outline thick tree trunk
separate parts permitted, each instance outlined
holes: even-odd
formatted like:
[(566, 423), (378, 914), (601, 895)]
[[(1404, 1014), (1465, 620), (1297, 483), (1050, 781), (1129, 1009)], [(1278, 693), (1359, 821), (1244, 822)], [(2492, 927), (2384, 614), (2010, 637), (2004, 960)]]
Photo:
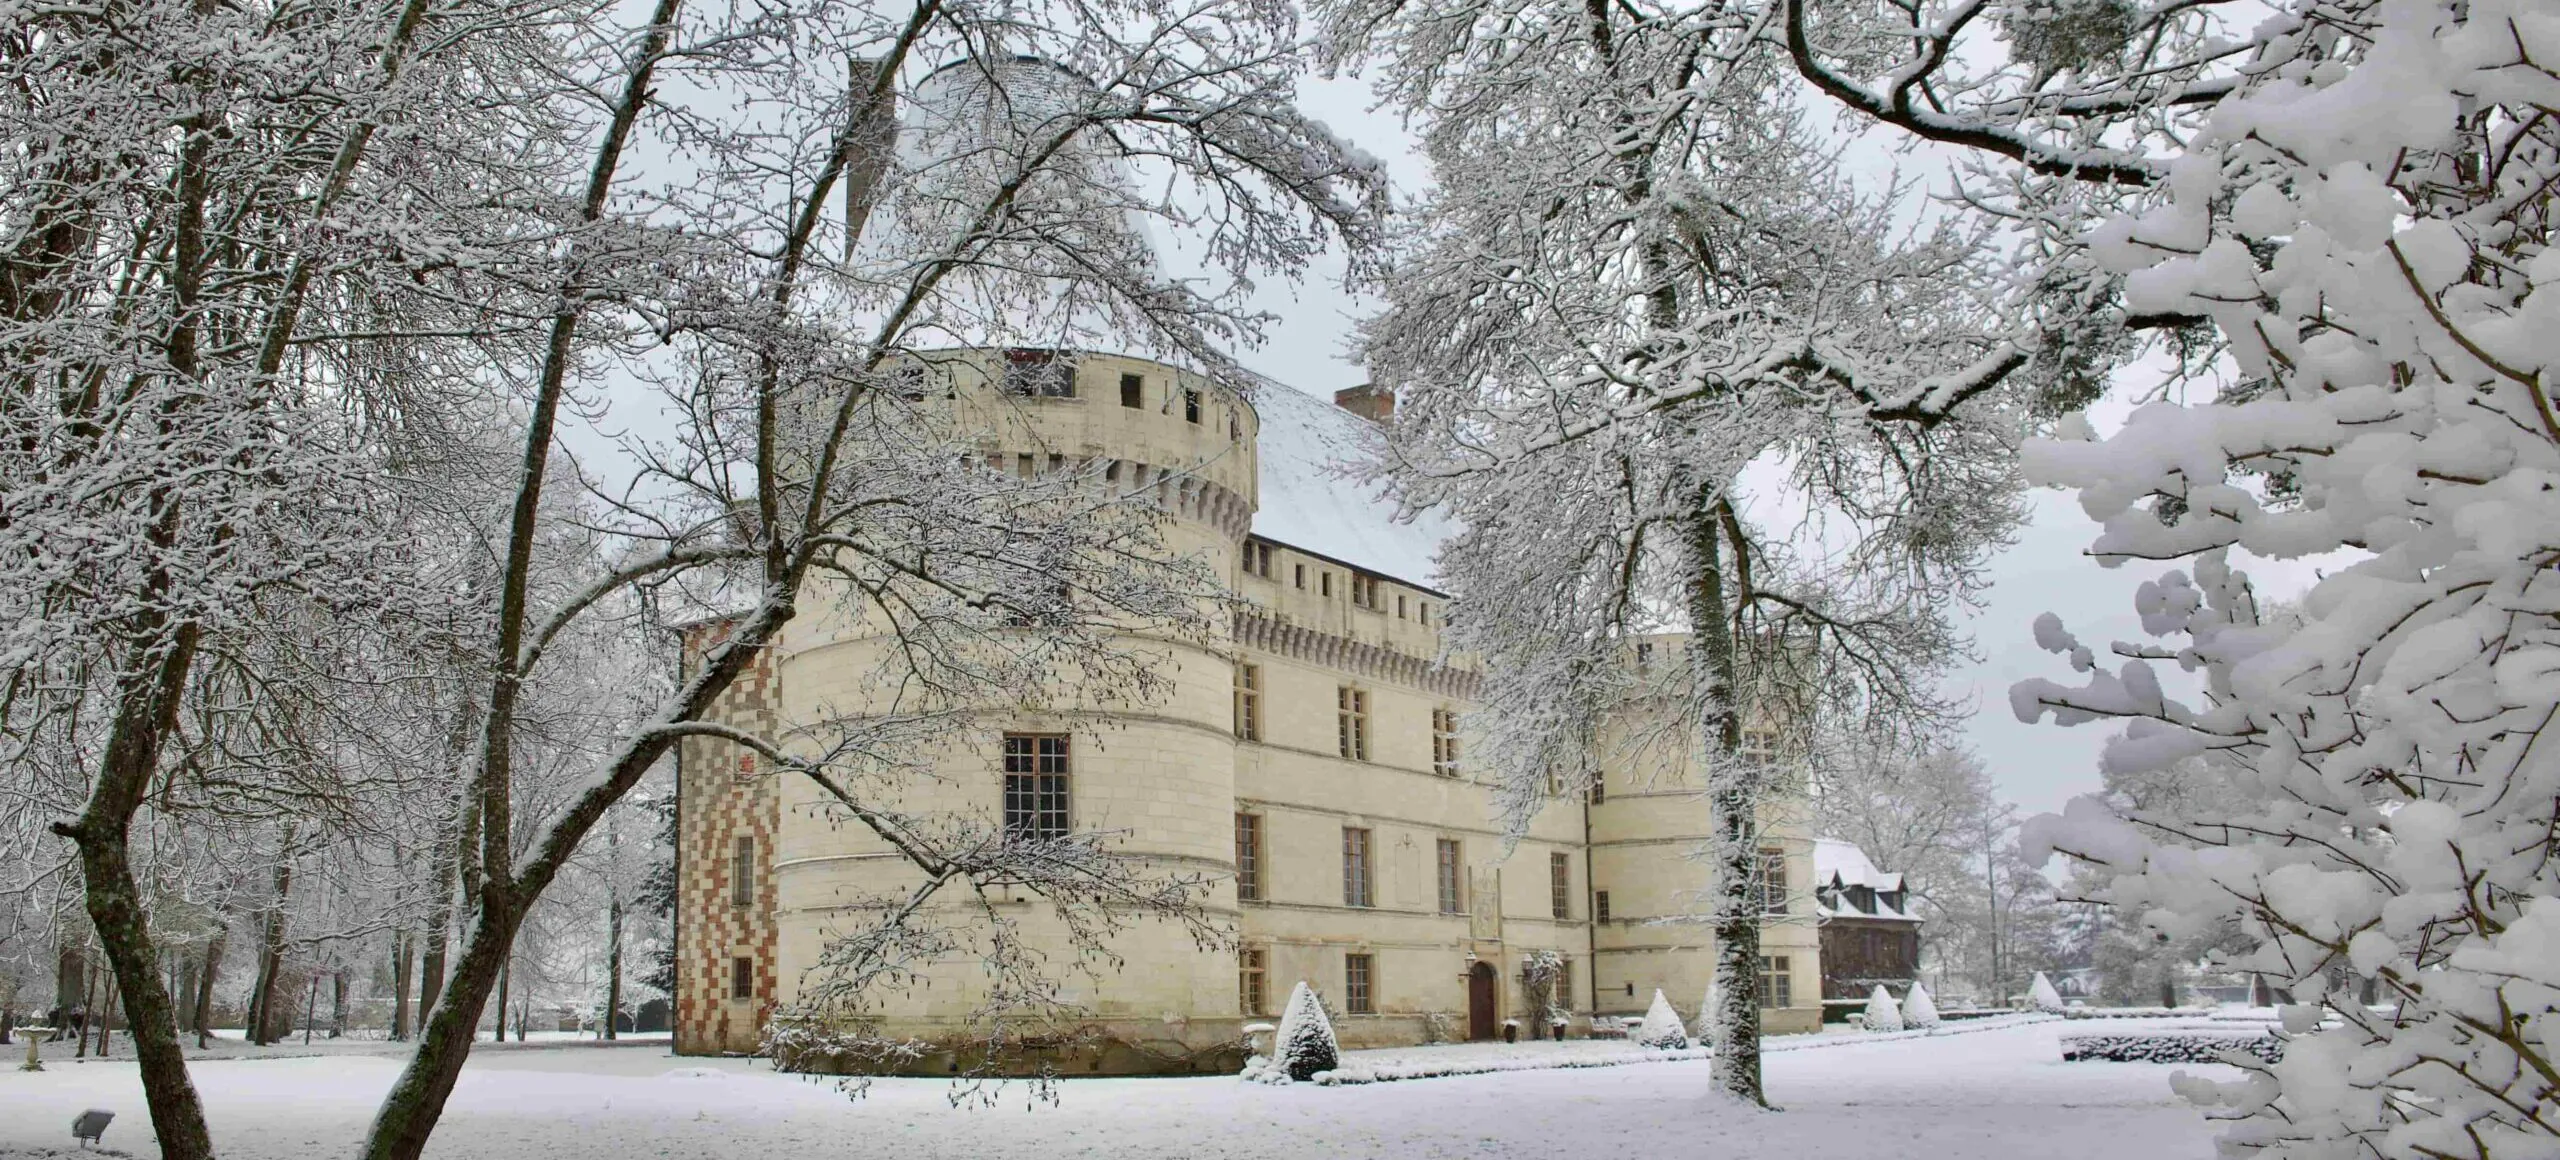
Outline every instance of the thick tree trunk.
[(348, 984), (345, 970), (341, 968), (332, 973), (333, 1013), (328, 1036), (332, 1039), (342, 1038), (346, 1029), (346, 1007), (348, 995)]
[(506, 1026), (509, 1009), (509, 993), (512, 970), (512, 955), (501, 966), (498, 976), (496, 998), (497, 1015), (492, 1042), (504, 1043)]
[(603, 1039), (610, 1040), (618, 1039), (618, 1018), (621, 1005), (623, 966), (623, 905), (618, 896), (609, 900), (607, 963), (608, 984), (605, 1006)]
[(1742, 675), (1732, 610), (1741, 585), (1728, 589), (1723, 547), (1728, 511), (1719, 487), (1702, 484), (1684, 530), (1694, 569), (1688, 608), (1694, 651), (1692, 663), (1703, 667), (1702, 682), (1719, 700), (1704, 724), (1703, 749), (1714, 757), (1709, 793), (1715, 885), (1711, 908), (1716, 948), (1714, 978), (1720, 1009), (1716, 1014), (1714, 1083), (1726, 1096), (1766, 1106), (1761, 1072), (1759, 971), (1761, 914), (1764, 908), (1757, 844), (1759, 774), (1741, 760), (1741, 717), (1750, 690)]

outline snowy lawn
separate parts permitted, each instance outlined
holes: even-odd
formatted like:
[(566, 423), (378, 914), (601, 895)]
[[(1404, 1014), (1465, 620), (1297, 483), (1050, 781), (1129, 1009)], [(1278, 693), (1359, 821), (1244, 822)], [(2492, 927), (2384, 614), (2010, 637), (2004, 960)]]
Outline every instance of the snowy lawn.
[[(474, 1055), (430, 1156), (498, 1160), (713, 1158), (792, 1154), (908, 1160), (1019, 1155), (1142, 1157), (1713, 1157), (1722, 1160), (1862, 1160), (1866, 1158), (2149, 1160), (2209, 1156), (2213, 1127), (2168, 1094), (2169, 1066), (2060, 1062), (2059, 1021), (1957, 1036), (1862, 1043), (1768, 1055), (1769, 1089), (1787, 1112), (1760, 1115), (1706, 1099), (1703, 1061), (1509, 1073), (1359, 1087), (1259, 1086), (1228, 1078), (1089, 1080), (1064, 1084), (1059, 1107), (1025, 1108), (1017, 1088), (996, 1109), (952, 1108), (947, 1084), (931, 1080), (880, 1080), (861, 1101), (748, 1061), (668, 1058), (656, 1050), (527, 1050)], [(227, 1157), (291, 1160), (349, 1155), (398, 1061), (360, 1057), (207, 1061), (196, 1066), (218, 1145)], [(44, 1155), (67, 1144), (69, 1118), (90, 1105), (119, 1113), (106, 1143), (136, 1156), (155, 1156), (131, 1060), (57, 1064), (42, 1075), (0, 1071), (0, 1158)]]

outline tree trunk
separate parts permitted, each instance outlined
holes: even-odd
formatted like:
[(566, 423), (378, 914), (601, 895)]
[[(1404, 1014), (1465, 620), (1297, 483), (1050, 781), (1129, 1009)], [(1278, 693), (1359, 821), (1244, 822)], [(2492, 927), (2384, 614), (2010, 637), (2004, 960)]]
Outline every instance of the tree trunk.
[(98, 1034), (96, 1054), (102, 1059), (108, 1055), (111, 1043), (115, 1012), (120, 990), (116, 979), (111, 975), (105, 981), (105, 994), (96, 1018)]
[(614, 1040), (618, 1038), (618, 1017), (621, 1005), (623, 962), (623, 904), (617, 895), (609, 901), (607, 963), (608, 986), (605, 1005), (603, 1039)]
[(97, 993), (96, 970), (94, 966), (85, 974), (76, 1033), (75, 1058), (86, 1058), (89, 1047), (89, 1034), (93, 1023)]
[(201, 966), (195, 956), (183, 957), (177, 962), (171, 984), (178, 1025), (181, 1030), (192, 1029), (198, 1022), (196, 1006), (197, 987), (196, 982)]
[(511, 980), (512, 954), (502, 964), (498, 973), (496, 998), (497, 1016), (492, 1042), (503, 1043), (509, 1007), (509, 989)]
[(411, 993), (410, 989), (413, 972), (414, 933), (406, 931), (396, 932), (392, 944), (393, 957), (392, 966), (394, 1001), (390, 1038), (395, 1041), (405, 1041), (410, 1037)]
[(285, 909), (290, 896), (293, 874), (291, 840), (288, 836), (285, 853), (281, 854), (274, 875), (274, 898), (265, 918), (262, 936), (259, 976), (253, 995), (249, 1035), (252, 1043), (262, 1046), (271, 1044), (281, 1037), (273, 1029), (285, 936)]
[(1729, 512), (1718, 485), (1700, 485), (1694, 510), (1683, 518), (1694, 569), (1688, 606), (1694, 651), (1692, 663), (1707, 669), (1699, 676), (1718, 700), (1704, 724), (1704, 750), (1714, 757), (1709, 794), (1715, 872), (1712, 922), (1716, 946), (1714, 981), (1718, 995), (1714, 1083), (1725, 1095), (1763, 1107), (1766, 1102), (1761, 1073), (1759, 971), (1762, 901), (1757, 843), (1760, 772), (1746, 766), (1741, 757), (1741, 717), (1750, 688), (1742, 677), (1732, 611), (1735, 592), (1727, 592), (1723, 546)]
[(328, 1038), (333, 1039), (343, 1038), (346, 1028), (346, 1008), (348, 993), (347, 972), (342, 968), (332, 972), (333, 1012)]
[(313, 1025), (316, 1020), (316, 1003), (320, 980), (318, 973), (314, 972), (310, 977), (308, 982), (306, 1014), (302, 1027), (304, 1038), (304, 1045), (308, 1046), (312, 1041)]
[(199, 1050), (210, 1046), (214, 987), (227, 942), (228, 924), (218, 929), (206, 948), (197, 980), (196, 999), (194, 1006), (194, 1028), (198, 1036)]

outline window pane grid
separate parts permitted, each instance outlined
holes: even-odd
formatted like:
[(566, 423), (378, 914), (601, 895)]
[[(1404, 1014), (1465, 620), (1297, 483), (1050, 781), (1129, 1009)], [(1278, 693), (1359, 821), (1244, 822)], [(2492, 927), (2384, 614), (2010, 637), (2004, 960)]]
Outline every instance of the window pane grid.
[(1346, 827), (1343, 831), (1344, 905), (1354, 907), (1371, 907), (1373, 895), (1370, 865), (1370, 830)]
[(1261, 856), (1261, 819), (1259, 815), (1240, 813), (1236, 815), (1237, 894), (1240, 900), (1260, 900), (1262, 896), (1260, 868)]
[(1235, 670), (1234, 732), (1239, 739), (1249, 741), (1260, 741), (1261, 703), (1261, 687), (1259, 666), (1239, 663)]
[(1345, 758), (1355, 760), (1368, 760), (1367, 736), (1366, 691), (1352, 686), (1339, 686), (1338, 691), (1338, 753)]
[(1004, 788), (1004, 829), (1007, 839), (1052, 840), (1064, 837), (1069, 832), (1069, 738), (1063, 735), (1006, 734), (1003, 740)]
[(1788, 956), (1763, 956), (1760, 961), (1760, 1005), (1764, 1008), (1786, 1008), (1792, 1006), (1790, 961)]
[(1374, 1013), (1373, 978), (1373, 957), (1367, 954), (1349, 954), (1345, 960), (1345, 996), (1346, 1012), (1356, 1014)]
[(1461, 872), (1463, 864), (1459, 841), (1441, 838), (1437, 843), (1439, 911), (1444, 914), (1458, 914), (1464, 911)]
[(1553, 853), (1550, 858), (1551, 880), (1551, 912), (1554, 919), (1570, 918), (1570, 860), (1568, 855), (1563, 853)]
[(1759, 851), (1762, 877), (1762, 891), (1764, 912), (1770, 914), (1786, 914), (1788, 897), (1786, 859), (1783, 849), (1765, 848)]
[(1241, 1014), (1251, 1016), (1265, 1013), (1267, 1005), (1267, 965), (1266, 952), (1260, 948), (1247, 947), (1241, 950), (1239, 956), (1239, 1005)]

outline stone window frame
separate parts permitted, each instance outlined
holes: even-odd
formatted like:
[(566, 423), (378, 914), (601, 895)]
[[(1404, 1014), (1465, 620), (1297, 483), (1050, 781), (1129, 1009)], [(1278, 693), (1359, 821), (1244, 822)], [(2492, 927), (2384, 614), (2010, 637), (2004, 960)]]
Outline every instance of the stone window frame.
[(1374, 830), (1365, 827), (1344, 826), (1342, 830), (1343, 884), (1344, 906), (1354, 908), (1374, 908), (1376, 895)]
[(1250, 944), (1239, 946), (1238, 965), (1239, 1004), (1240, 1014), (1250, 1017), (1268, 1014), (1268, 949), (1262, 946)]
[(1053, 840), (1067, 836), (1072, 826), (1072, 753), (1070, 736), (1062, 733), (1006, 732), (1002, 739), (1003, 795), (1003, 832), (1005, 840)]
[(1261, 665), (1240, 661), (1234, 665), (1233, 692), (1233, 733), (1240, 741), (1261, 742), (1263, 721), (1262, 706), (1263, 693)]
[(1439, 838), (1436, 847), (1436, 861), (1439, 913), (1446, 915), (1461, 915), (1466, 914), (1463, 845), (1459, 839)]
[(1338, 754), (1346, 760), (1369, 761), (1369, 711), (1368, 690), (1356, 685), (1345, 684), (1337, 686)]
[(1788, 1008), (1792, 1006), (1792, 987), (1791, 958), (1787, 955), (1764, 955), (1760, 957), (1759, 1004), (1763, 1010)]
[(1240, 811), (1235, 814), (1237, 895), (1240, 901), (1260, 901), (1264, 899), (1262, 867), (1264, 852), (1263, 814)]

